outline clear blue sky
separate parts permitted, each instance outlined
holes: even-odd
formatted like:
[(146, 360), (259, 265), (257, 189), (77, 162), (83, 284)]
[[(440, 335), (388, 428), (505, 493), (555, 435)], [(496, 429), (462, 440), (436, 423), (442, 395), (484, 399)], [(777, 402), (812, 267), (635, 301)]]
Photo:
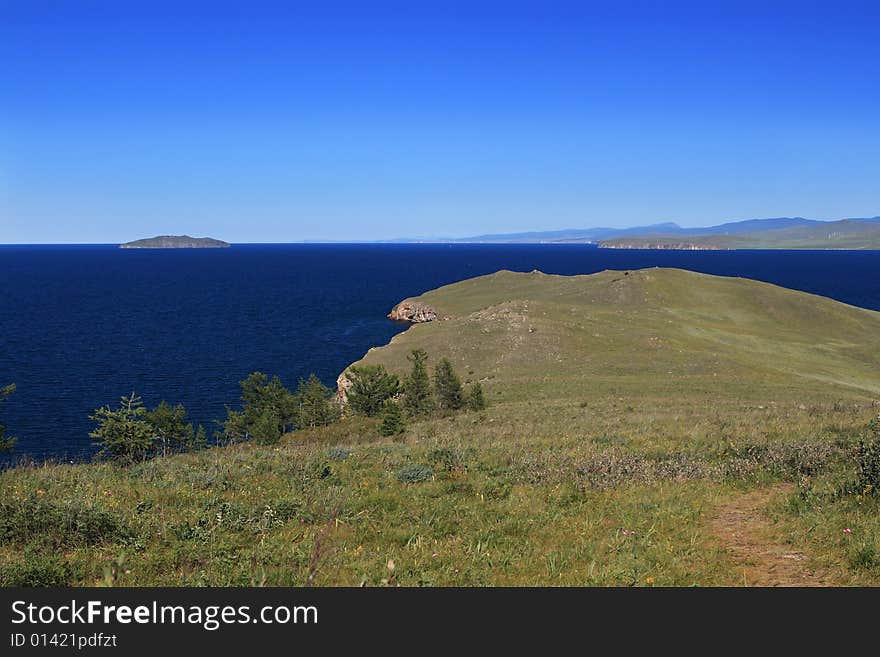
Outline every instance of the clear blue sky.
[(489, 3), (469, 2), (178, 2), (0, 0), (0, 242), (117, 242), (160, 233), (210, 235), (237, 242), (437, 236), (676, 221), (684, 225), (703, 225), (744, 218), (798, 215), (826, 219), (880, 214), (880, 9), (876, 2), (716, 2)]

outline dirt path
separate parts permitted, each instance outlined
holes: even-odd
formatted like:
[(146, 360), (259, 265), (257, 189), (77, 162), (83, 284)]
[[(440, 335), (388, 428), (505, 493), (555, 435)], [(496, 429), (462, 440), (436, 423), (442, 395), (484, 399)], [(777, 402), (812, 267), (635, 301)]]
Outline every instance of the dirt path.
[(774, 524), (765, 516), (765, 508), (777, 496), (790, 492), (793, 487), (790, 483), (760, 489), (737, 497), (718, 508), (710, 526), (725, 548), (731, 552), (740, 569), (742, 583), (751, 586), (833, 586), (835, 583), (827, 572), (810, 566), (808, 557), (785, 544), (778, 535), (774, 535)]

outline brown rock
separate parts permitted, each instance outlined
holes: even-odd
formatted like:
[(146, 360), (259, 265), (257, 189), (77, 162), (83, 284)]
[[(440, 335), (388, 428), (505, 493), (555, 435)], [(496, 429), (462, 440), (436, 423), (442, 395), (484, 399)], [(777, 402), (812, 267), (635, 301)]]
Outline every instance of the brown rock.
[(397, 305), (388, 315), (389, 318), (396, 321), (406, 321), (414, 323), (421, 323), (433, 321), (437, 318), (436, 312), (429, 306), (420, 303), (408, 301), (404, 301)]
[(347, 404), (347, 393), (353, 384), (349, 378), (347, 377), (345, 371), (337, 377), (337, 387), (336, 400), (341, 406)]

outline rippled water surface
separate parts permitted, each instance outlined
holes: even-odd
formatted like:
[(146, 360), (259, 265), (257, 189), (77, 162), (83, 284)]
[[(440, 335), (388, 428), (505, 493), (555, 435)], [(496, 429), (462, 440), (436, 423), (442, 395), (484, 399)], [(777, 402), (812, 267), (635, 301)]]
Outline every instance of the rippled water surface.
[(126, 250), (102, 246), (0, 246), (0, 385), (14, 381), (19, 389), (3, 406), (1, 420), (18, 439), (17, 456), (78, 458), (91, 453), (89, 412), (134, 389), (152, 406), (162, 399), (184, 403), (192, 419), (208, 426), (225, 415), (224, 405), (238, 402), (238, 381), (254, 370), (278, 375), (290, 386), (312, 371), (332, 386), (338, 373), (370, 347), (383, 344), (403, 328), (384, 317), (398, 300), (452, 282), (502, 269), (568, 274), (657, 266), (677, 267), (715, 274), (753, 278), (830, 297), (880, 311), (880, 252), (806, 251), (632, 251), (599, 249), (585, 245), (244, 245), (215, 250)]

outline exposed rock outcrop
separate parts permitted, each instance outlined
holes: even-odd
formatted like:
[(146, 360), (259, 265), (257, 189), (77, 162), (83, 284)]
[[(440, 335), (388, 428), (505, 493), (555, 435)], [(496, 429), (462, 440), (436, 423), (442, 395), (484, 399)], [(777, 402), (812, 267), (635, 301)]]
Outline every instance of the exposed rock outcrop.
[(347, 377), (345, 371), (337, 377), (337, 386), (336, 399), (337, 403), (343, 406), (347, 404), (347, 393), (353, 384), (349, 378)]
[(406, 321), (414, 323), (421, 323), (433, 321), (437, 318), (437, 314), (434, 309), (429, 306), (417, 302), (405, 301), (397, 305), (388, 315), (389, 318), (396, 321)]

